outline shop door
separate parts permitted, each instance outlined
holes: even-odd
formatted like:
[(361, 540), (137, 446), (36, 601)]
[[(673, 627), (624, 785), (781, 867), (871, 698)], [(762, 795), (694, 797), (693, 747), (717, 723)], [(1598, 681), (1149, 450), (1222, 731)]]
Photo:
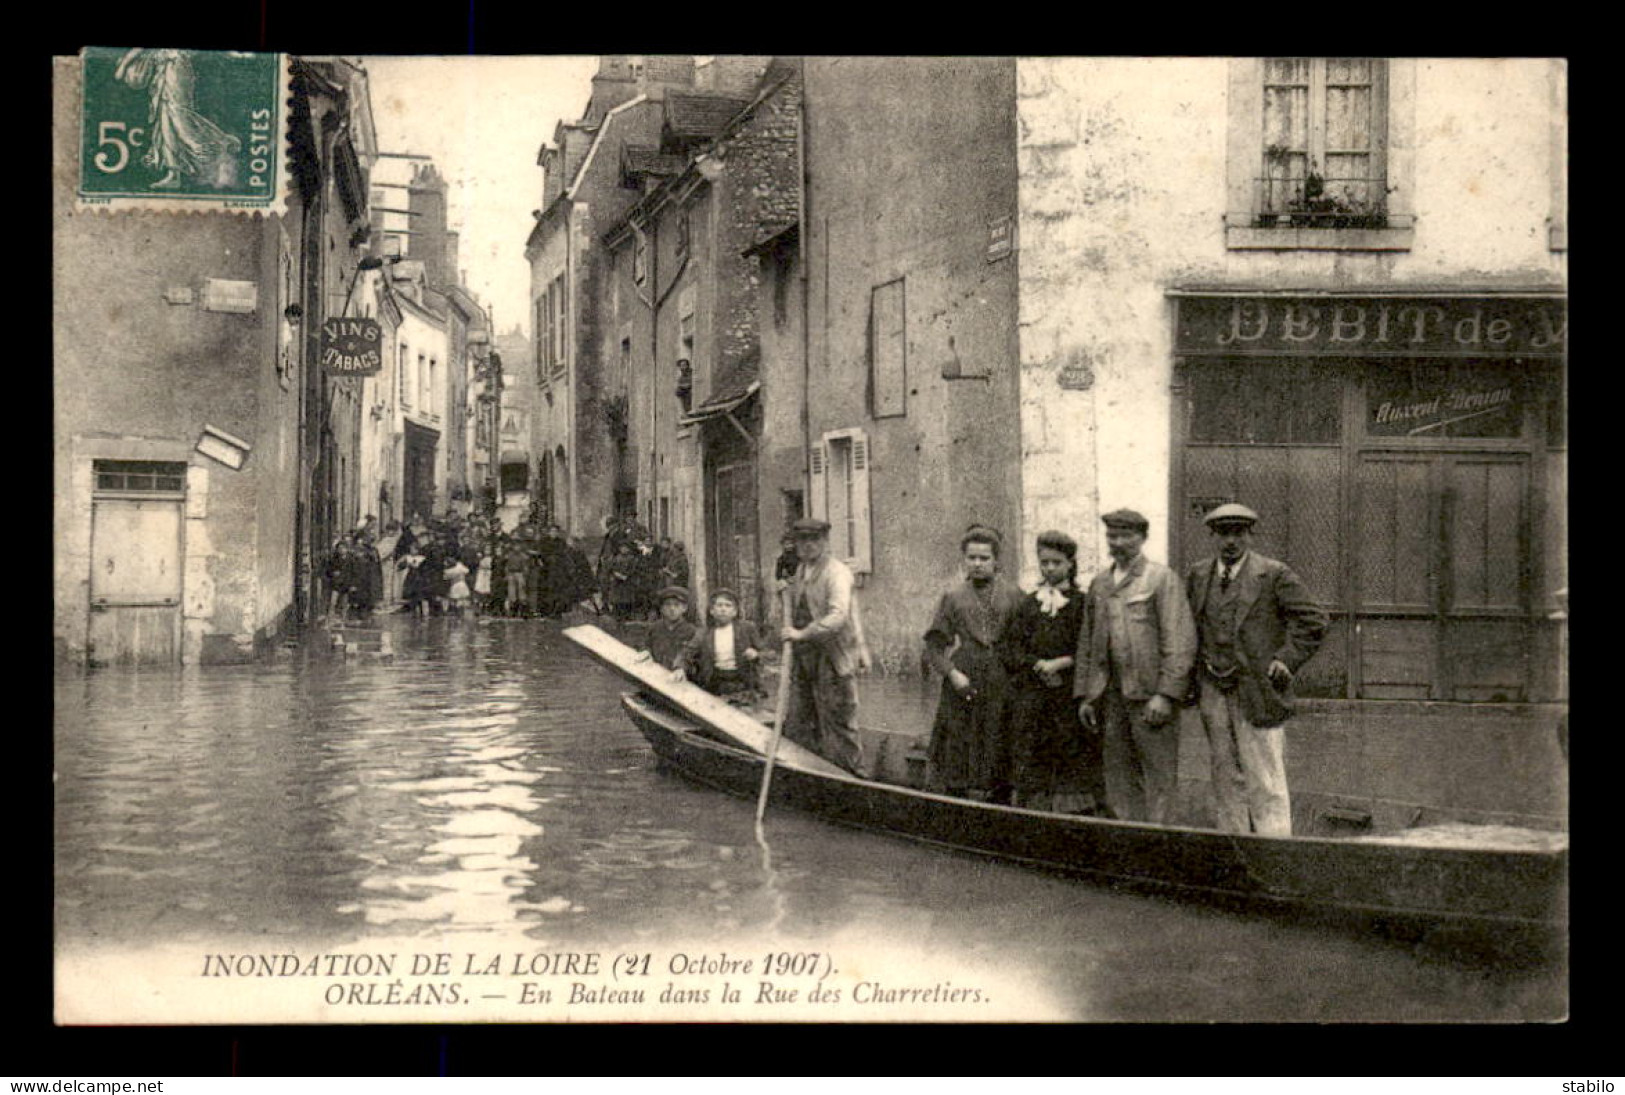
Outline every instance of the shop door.
[(756, 552), (756, 509), (754, 464), (747, 462), (720, 466), (715, 469), (710, 528), (711, 589), (725, 587), (735, 590), (741, 598), (741, 615), (753, 619), (760, 619), (758, 570)]
[(1528, 694), (1529, 545), (1527, 456), (1517, 453), (1361, 452), (1357, 490), (1359, 549), (1356, 569), (1359, 697), (1370, 699), (1422, 699), (1522, 703)]
[(405, 463), (403, 490), (406, 519), (420, 518), (427, 520), (434, 516), (434, 493), (435, 483), (434, 466), (437, 435), (432, 431), (425, 430), (408, 422), (404, 450)]
[(182, 503), (178, 500), (102, 499), (95, 500), (92, 511), (92, 558), (90, 588), (89, 662), (94, 665), (121, 664), (172, 664), (179, 661), (181, 614), (181, 541)]

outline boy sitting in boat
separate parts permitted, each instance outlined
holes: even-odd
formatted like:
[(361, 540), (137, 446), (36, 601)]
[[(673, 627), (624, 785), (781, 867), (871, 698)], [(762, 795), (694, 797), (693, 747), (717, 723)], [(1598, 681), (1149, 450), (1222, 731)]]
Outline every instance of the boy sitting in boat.
[(686, 619), (689, 597), (687, 589), (676, 586), (669, 586), (659, 591), (659, 619), (650, 626), (646, 654), (665, 669), (681, 670), (686, 649), (698, 630)]
[(753, 623), (739, 618), (738, 596), (730, 589), (720, 588), (710, 594), (707, 624), (688, 643), (681, 668), (676, 672), (680, 680), (685, 676), (701, 687), (738, 705), (752, 706), (758, 695), (758, 665), (760, 641)]

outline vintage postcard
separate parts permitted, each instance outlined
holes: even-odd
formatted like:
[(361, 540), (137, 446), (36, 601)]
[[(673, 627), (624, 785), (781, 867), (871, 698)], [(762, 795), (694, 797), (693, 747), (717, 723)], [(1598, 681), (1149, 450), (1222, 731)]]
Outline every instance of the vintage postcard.
[(59, 56), (53, 67), (55, 1016), (59, 1025), (487, 1022), (1556, 1022), (1568, 1016), (1567, 70), (1561, 59), (1347, 57), (347, 56), (189, 50), (156, 41)]

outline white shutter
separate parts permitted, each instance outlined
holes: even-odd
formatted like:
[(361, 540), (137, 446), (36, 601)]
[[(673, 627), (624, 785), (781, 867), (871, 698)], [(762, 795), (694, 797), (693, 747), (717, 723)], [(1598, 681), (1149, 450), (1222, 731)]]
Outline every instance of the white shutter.
[(827, 501), (827, 468), (828, 460), (824, 442), (820, 441), (809, 448), (809, 483), (808, 516), (820, 519), (826, 519), (828, 510)]
[(851, 460), (852, 464), (853, 555), (851, 565), (855, 572), (868, 573), (873, 572), (870, 493), (870, 456), (867, 437), (862, 430), (854, 430), (852, 434)]

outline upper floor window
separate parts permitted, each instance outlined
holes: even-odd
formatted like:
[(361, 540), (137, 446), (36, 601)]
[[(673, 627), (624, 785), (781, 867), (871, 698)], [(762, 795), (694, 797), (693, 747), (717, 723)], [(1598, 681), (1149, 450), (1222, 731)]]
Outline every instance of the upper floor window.
[(551, 332), (552, 307), (551, 302), (551, 285), (535, 298), (533, 331), (535, 357), (539, 381), (545, 382), (550, 372)]
[(1412, 62), (1350, 57), (1274, 57), (1233, 61), (1230, 95), (1230, 204), (1226, 218), (1228, 246), (1234, 249), (1404, 250), (1410, 248), (1411, 212), (1408, 175), (1413, 84)]
[(1263, 73), (1263, 150), (1259, 167), (1258, 226), (1273, 227), (1284, 218), (1294, 226), (1316, 228), (1386, 228), (1386, 180), (1384, 170), (1385, 113), (1382, 92), (1383, 62), (1372, 58), (1265, 58)]
[(566, 327), (567, 305), (564, 276), (560, 274), (554, 279), (551, 292), (554, 305), (552, 319), (552, 366), (555, 373), (563, 371), (567, 364), (567, 331)]
[(688, 255), (690, 248), (690, 218), (689, 211), (685, 208), (678, 212), (675, 228), (675, 253), (678, 262)]

